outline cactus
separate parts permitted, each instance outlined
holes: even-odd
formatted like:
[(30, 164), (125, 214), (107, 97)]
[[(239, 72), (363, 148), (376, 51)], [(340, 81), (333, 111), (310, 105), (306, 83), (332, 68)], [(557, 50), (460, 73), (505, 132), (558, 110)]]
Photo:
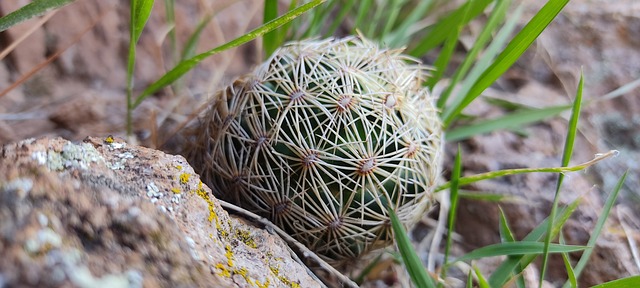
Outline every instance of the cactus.
[(315, 40), (290, 43), (281, 48), (251, 74), (236, 81), (224, 90), (217, 93), (193, 129), (185, 155), (217, 196), (266, 217), (330, 263), (337, 266), (394, 243), (387, 208), (393, 208), (405, 226), (414, 225), (433, 204), (432, 190), (439, 172), (443, 134), (440, 121), (429, 92), (421, 85), (426, 77), (425, 68), (417, 60), (401, 54), (401, 50), (382, 49), (359, 36), (341, 39)]

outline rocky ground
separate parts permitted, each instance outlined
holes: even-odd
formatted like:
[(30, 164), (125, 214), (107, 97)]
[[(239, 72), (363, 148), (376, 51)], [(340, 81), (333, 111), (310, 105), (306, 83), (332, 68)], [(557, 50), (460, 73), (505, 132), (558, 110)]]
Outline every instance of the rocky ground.
[[(87, 0), (77, 2), (54, 13), (45, 22), (29, 21), (0, 34), (0, 144), (4, 144), (0, 168), (2, 254), (0, 283), (27, 283), (33, 287), (43, 284), (91, 287), (100, 284), (153, 287), (233, 285), (297, 283), (308, 288), (315, 281), (292, 259), (281, 239), (227, 214), (212, 198), (209, 203), (199, 195), (198, 179), (182, 158), (136, 146), (104, 142), (108, 135), (124, 136), (126, 54), (128, 42), (128, 9), (125, 2), (114, 0)], [(640, 273), (640, 267), (630, 250), (639, 242), (640, 176), (640, 99), (637, 88), (615, 97), (602, 97), (609, 92), (640, 77), (640, 4), (633, 0), (607, 1), (574, 0), (519, 62), (486, 94), (535, 107), (571, 103), (581, 66), (585, 76), (585, 103), (573, 163), (589, 161), (594, 154), (616, 149), (621, 156), (602, 162), (584, 172), (570, 173), (563, 187), (562, 204), (582, 196), (581, 206), (564, 230), (567, 243), (585, 244), (601, 210), (602, 203), (624, 171), (630, 171), (620, 202), (614, 209), (580, 284), (589, 285)], [(235, 77), (246, 72), (260, 60), (260, 45), (254, 42), (211, 58), (186, 77), (181, 85), (148, 99), (134, 113), (137, 141), (147, 147), (160, 147), (172, 136), (178, 124), (187, 120), (202, 100)], [(527, 138), (510, 132), (497, 132), (463, 141), (464, 170), (467, 175), (505, 168), (559, 166), (567, 124), (566, 115), (526, 129)], [(250, 1), (192, 1), (181, 1), (176, 8), (177, 43), (184, 43), (202, 15), (222, 11), (204, 31), (197, 50), (205, 51), (239, 35), (260, 23), (260, 6)], [(552, 200), (556, 176), (548, 174), (527, 174), (478, 183), (471, 190), (511, 195), (513, 200), (500, 204), (520, 239), (547, 215)], [(158, 78), (173, 62), (166, 46), (166, 25), (162, 3), (157, 1), (154, 13), (140, 41), (135, 85), (139, 90)], [(466, 199), (461, 204), (457, 229), (456, 254), (498, 241), (498, 204)], [(467, 112), (489, 118), (505, 112), (480, 100)], [(429, 237), (436, 211), (412, 233), (417, 243)], [(402, 274), (379, 273), (377, 285), (400, 285)], [(566, 277), (559, 266), (548, 277), (548, 286), (558, 286)], [(0, 14), (5, 14), (26, 3), (19, 1), (1, 1)], [(449, 168), (456, 143), (451, 143), (446, 163)], [(528, 278), (535, 279), (536, 269), (530, 269)], [(427, 248), (421, 244), (421, 254), (426, 257)], [(43, 136), (51, 137), (38, 140), (23, 140)], [(44, 61), (60, 53), (50, 64)], [(491, 267), (490, 258), (482, 266)], [(563, 264), (556, 258), (551, 265)], [(189, 175), (183, 184), (181, 175)]]

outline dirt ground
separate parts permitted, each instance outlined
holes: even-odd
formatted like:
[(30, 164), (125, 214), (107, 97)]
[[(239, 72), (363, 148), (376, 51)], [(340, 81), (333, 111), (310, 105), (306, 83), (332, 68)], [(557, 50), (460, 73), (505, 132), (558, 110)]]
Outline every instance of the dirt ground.
[[(581, 69), (585, 80), (585, 102), (572, 164), (587, 162), (596, 154), (616, 149), (620, 156), (600, 163), (586, 171), (567, 175), (562, 202), (567, 203), (579, 196), (585, 197), (580, 211), (570, 221), (565, 235), (570, 243), (585, 244), (603, 203), (624, 171), (630, 171), (619, 202), (613, 211), (598, 247), (604, 252), (594, 254), (590, 273), (581, 280), (587, 285), (640, 273), (640, 260), (631, 252), (640, 241), (640, 191), (640, 90), (636, 88), (616, 96), (604, 95), (640, 77), (640, 3), (633, 0), (608, 1), (574, 0), (516, 65), (485, 94), (494, 97), (538, 107), (572, 103)], [(82, 0), (40, 18), (28, 21), (0, 34), (0, 145), (31, 137), (60, 136), (72, 140), (80, 140), (88, 136), (125, 136), (125, 82), (128, 41), (128, 1), (108, 0)], [(144, 101), (134, 112), (136, 138), (140, 144), (154, 148), (168, 143), (175, 130), (198, 110), (200, 103), (234, 78), (247, 72), (262, 59), (260, 43), (255, 41), (210, 58), (191, 72), (177, 85)], [(507, 131), (478, 136), (462, 142), (465, 174), (520, 167), (546, 167), (559, 166), (569, 114), (526, 128), (526, 138)], [(197, 51), (211, 49), (259, 25), (262, 12), (256, 1), (188, 1), (178, 1), (176, 8), (176, 32), (178, 44), (185, 43), (199, 20), (209, 13), (217, 15), (204, 30)], [(472, 186), (471, 190), (503, 193), (524, 201), (502, 204), (520, 239), (549, 212), (556, 175), (532, 174), (488, 181)], [(170, 48), (162, 1), (157, 1), (153, 14), (139, 42), (134, 86), (138, 92), (157, 79), (175, 63)], [(499, 241), (497, 230), (497, 204), (466, 200), (462, 204), (458, 225), (460, 252)], [(481, 100), (465, 112), (484, 117), (493, 117), (505, 112)], [(23, 6), (27, 1), (0, 1), (0, 16)], [(555, 272), (552, 268), (548, 283), (554, 287), (566, 276)], [(446, 168), (452, 162), (455, 143), (449, 144)], [(473, 23), (466, 35), (478, 33), (481, 23)], [(526, 8), (523, 19), (527, 19), (536, 11), (534, 6)], [(413, 231), (418, 240), (427, 232)]]

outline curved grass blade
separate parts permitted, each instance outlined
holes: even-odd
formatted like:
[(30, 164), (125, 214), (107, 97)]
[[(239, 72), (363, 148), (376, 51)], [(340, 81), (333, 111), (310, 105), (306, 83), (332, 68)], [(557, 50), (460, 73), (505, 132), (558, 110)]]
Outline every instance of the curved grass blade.
[(615, 280), (601, 284), (591, 287), (592, 288), (633, 288), (640, 287), (640, 275), (635, 275), (637, 276), (633, 276)]
[[(577, 127), (581, 109), (582, 99), (582, 94), (584, 83), (584, 78), (582, 73), (581, 73), (575, 100), (572, 110), (572, 114), (569, 123), (568, 131), (565, 143), (562, 160), (562, 166), (565, 167), (569, 164), (573, 151), (577, 131)], [(543, 255), (539, 281), (541, 287), (546, 273), (548, 262), (548, 251), (550, 243), (552, 239), (553, 220), (549, 222), (545, 243), (545, 251)], [(560, 173), (558, 178), (553, 202), (550, 213), (550, 219), (554, 219), (559, 204), (560, 190), (565, 175)]]
[[(626, 171), (621, 177), (612, 192), (608, 197), (603, 207), (603, 210), (600, 215), (593, 231), (589, 240), (587, 244), (590, 248), (586, 249), (583, 253), (575, 267), (574, 270), (576, 276), (574, 277), (578, 278), (583, 270), (587, 264), (590, 256), (593, 251), (593, 247), (595, 247), (598, 237), (601, 233), (607, 219), (610, 211), (616, 201), (620, 191), (627, 177), (628, 171)], [(640, 278), (635, 283), (635, 285), (630, 287), (640, 287)], [(568, 281), (564, 284), (563, 288), (568, 287), (573, 284)], [(608, 286), (611, 287), (625, 287), (623, 286)]]
[[(509, 255), (520, 255), (543, 254), (544, 252), (545, 243), (529, 241), (521, 241), (519, 242), (510, 242), (494, 244), (479, 248), (472, 251), (456, 259), (452, 262), (465, 261), (489, 257)], [(569, 245), (564, 245), (553, 243), (551, 243), (548, 248), (549, 253), (563, 253), (576, 252), (586, 250), (589, 246)]]
[[(612, 150), (602, 154), (597, 154), (595, 158), (587, 162), (578, 165), (567, 167), (541, 168), (530, 168), (510, 169), (494, 171), (459, 178), (459, 185), (462, 186), (484, 180), (491, 179), (503, 176), (527, 173), (562, 173), (580, 171), (605, 159), (619, 154), (617, 150)], [(452, 183), (448, 182), (434, 189), (436, 192), (441, 191), (450, 187)]]
[(527, 49), (540, 34), (558, 14), (570, 0), (549, 0), (541, 9), (512, 40), (489, 68), (485, 70), (481, 77), (475, 82), (460, 104), (450, 109), (445, 110), (442, 117), (445, 127), (449, 126), (454, 119), (461, 113), (463, 109), (467, 106), (502, 75), (508, 68), (512, 66), (515, 62)]
[(36, 0), (3, 17), (0, 18), (0, 32), (4, 31), (22, 22), (38, 16), (43, 14), (49, 11), (62, 7), (69, 4), (75, 0)]
[(174, 82), (202, 61), (208, 57), (237, 46), (241, 45), (265, 34), (291, 21), (302, 14), (326, 1), (327, 0), (315, 0), (302, 5), (295, 9), (288, 12), (281, 16), (233, 40), (215, 48), (180, 62), (178, 65), (164, 75), (158, 80), (147, 87), (136, 99), (130, 106), (131, 110), (135, 108), (145, 99), (150, 95), (156, 92), (160, 89)]
[(398, 248), (402, 257), (403, 261), (412, 280), (416, 287), (437, 287), (430, 276), (429, 276), (422, 262), (414, 250), (413, 246), (393, 209), (389, 208), (388, 212), (391, 220), (392, 227)]
[(507, 129), (515, 129), (520, 128), (525, 125), (541, 121), (557, 115), (566, 110), (570, 109), (573, 105), (562, 105), (538, 109), (528, 109), (510, 113), (504, 116), (494, 119), (486, 120), (482, 122), (465, 126), (448, 131), (445, 135), (447, 141), (457, 141), (466, 139), (472, 136), (487, 133), (498, 130)]

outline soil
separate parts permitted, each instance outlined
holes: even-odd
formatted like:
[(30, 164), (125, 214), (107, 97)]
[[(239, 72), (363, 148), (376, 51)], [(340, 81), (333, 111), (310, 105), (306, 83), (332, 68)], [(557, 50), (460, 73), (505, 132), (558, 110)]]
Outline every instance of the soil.
[[(625, 170), (629, 172), (618, 203), (613, 209), (580, 284), (589, 285), (640, 273), (639, 260), (633, 256), (631, 245), (640, 241), (640, 195), (637, 189), (640, 185), (640, 90), (636, 88), (614, 97), (606, 94), (640, 77), (640, 3), (633, 0), (607, 1), (573, 0), (525, 54), (485, 95), (534, 107), (542, 107), (572, 103), (580, 73), (584, 72), (584, 103), (572, 163), (588, 162), (597, 153), (618, 149), (620, 156), (601, 162), (583, 172), (568, 173), (562, 188), (561, 203), (566, 204), (580, 197), (581, 204), (564, 229), (565, 240), (571, 244), (586, 244), (605, 200)], [(78, 142), (88, 136), (104, 138), (109, 135), (125, 137), (126, 99), (126, 64), (128, 44), (128, 1), (108, 0), (79, 1), (47, 15), (47, 20), (34, 19), (0, 33), (0, 52), (9, 51), (0, 60), (0, 145), (34, 137), (59, 136)], [(171, 152), (179, 144), (171, 140), (176, 130), (198, 112), (203, 101), (236, 77), (246, 73), (262, 59), (260, 43), (255, 41), (210, 58), (184, 77), (181, 82), (145, 100), (134, 112), (135, 136), (130, 142)], [(528, 174), (481, 182), (467, 188), (472, 191), (497, 193), (511, 196), (510, 201), (498, 203), (466, 199), (460, 203), (455, 253), (459, 255), (472, 249), (500, 241), (498, 231), (498, 207), (502, 208), (517, 238), (521, 239), (549, 213), (557, 177), (553, 174)], [(569, 113), (525, 128), (517, 134), (512, 131), (493, 132), (461, 141), (464, 175), (510, 168), (560, 166)], [(203, 32), (196, 51), (204, 51), (222, 44), (258, 25), (262, 16), (261, 6), (251, 1), (203, 1), (189, 0), (176, 3), (176, 44), (185, 43), (199, 20), (209, 13), (216, 15)], [(153, 13), (138, 45), (134, 89), (139, 92), (162, 75), (175, 63), (162, 1), (156, 1)], [(508, 112), (485, 101), (476, 101), (465, 113), (481, 117), (494, 117)], [(559, 286), (566, 278), (561, 258), (554, 258), (545, 285)], [(434, 211), (413, 233), (416, 242), (422, 242), (433, 226)], [(0, 16), (23, 6), (26, 1), (0, 1)], [(458, 143), (448, 143), (444, 175), (446, 179)], [(522, 18), (527, 20), (541, 6), (528, 3)], [(533, 268), (525, 273), (535, 286), (537, 270)], [(488, 271), (493, 265), (488, 258), (480, 267)], [(470, 29), (464, 32), (471, 38), (480, 29)], [(571, 259), (575, 261), (580, 254), (572, 254)], [(482, 23), (472, 23), (472, 27), (481, 27)]]

